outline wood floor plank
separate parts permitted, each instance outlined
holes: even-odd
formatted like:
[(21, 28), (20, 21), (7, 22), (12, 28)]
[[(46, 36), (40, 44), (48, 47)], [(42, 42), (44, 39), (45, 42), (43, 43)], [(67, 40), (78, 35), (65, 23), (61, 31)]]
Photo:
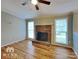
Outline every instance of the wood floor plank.
[(72, 50), (66, 48), (55, 46), (48, 46), (34, 43), (31, 43), (33, 42), (29, 40), (25, 40), (11, 45), (9, 45), (5, 47), (1, 48), (1, 53), (2, 59), (10, 59), (7, 57), (5, 58), (5, 55), (2, 54), (6, 53), (6, 48), (9, 47), (13, 47), (15, 50), (14, 54), (15, 52), (18, 56), (18, 59), (77, 59), (76, 56)]

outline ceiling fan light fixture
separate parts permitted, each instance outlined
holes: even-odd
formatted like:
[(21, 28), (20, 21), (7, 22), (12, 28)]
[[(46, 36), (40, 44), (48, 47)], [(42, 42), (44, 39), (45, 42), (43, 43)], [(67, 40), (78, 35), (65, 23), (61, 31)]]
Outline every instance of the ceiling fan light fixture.
[(31, 2), (33, 5), (37, 5), (38, 1), (37, 3), (37, 0), (31, 0)]

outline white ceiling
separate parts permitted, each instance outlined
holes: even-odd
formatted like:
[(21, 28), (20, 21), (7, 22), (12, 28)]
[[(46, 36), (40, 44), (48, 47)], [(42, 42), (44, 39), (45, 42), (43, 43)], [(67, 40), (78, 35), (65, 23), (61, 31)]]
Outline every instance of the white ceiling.
[(78, 9), (77, 6), (78, 8), (77, 3), (78, 5), (78, 0), (48, 0), (51, 1), (51, 5), (47, 5), (39, 3), (38, 4), (40, 9), (38, 12), (35, 8), (34, 5), (33, 5), (29, 2), (31, 0), (26, 0), (27, 1), (28, 1), (27, 5), (26, 6), (22, 6), (21, 3), (25, 1), (25, 0), (3, 0), (1, 1), (1, 5), (2, 11), (4, 11), (11, 14), (21, 18), (24, 19), (28, 18), (26, 19), (35, 17), (39, 15), (56, 15), (65, 14), (71, 12), (72, 12)]

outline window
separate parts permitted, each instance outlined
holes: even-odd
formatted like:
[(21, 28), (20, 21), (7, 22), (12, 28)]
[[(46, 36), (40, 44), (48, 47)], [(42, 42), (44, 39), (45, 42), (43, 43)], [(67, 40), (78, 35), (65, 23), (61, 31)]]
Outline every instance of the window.
[(33, 21), (29, 21), (28, 24), (28, 38), (30, 38), (34, 39), (34, 22)]
[(61, 19), (57, 19), (55, 22), (56, 30), (56, 43), (67, 44), (67, 19), (65, 18)]

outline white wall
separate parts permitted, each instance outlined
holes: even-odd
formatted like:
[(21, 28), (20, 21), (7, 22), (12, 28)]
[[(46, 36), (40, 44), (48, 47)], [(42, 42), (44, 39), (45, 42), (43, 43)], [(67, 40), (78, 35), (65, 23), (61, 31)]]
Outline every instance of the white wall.
[(73, 20), (73, 48), (76, 54), (78, 54), (78, 13), (74, 13)]
[(26, 25), (25, 20), (21, 19), (18, 18), (14, 16), (2, 11), (1, 14), (1, 46), (3, 46), (14, 43), (15, 42), (17, 42), (25, 39), (26, 35)]

